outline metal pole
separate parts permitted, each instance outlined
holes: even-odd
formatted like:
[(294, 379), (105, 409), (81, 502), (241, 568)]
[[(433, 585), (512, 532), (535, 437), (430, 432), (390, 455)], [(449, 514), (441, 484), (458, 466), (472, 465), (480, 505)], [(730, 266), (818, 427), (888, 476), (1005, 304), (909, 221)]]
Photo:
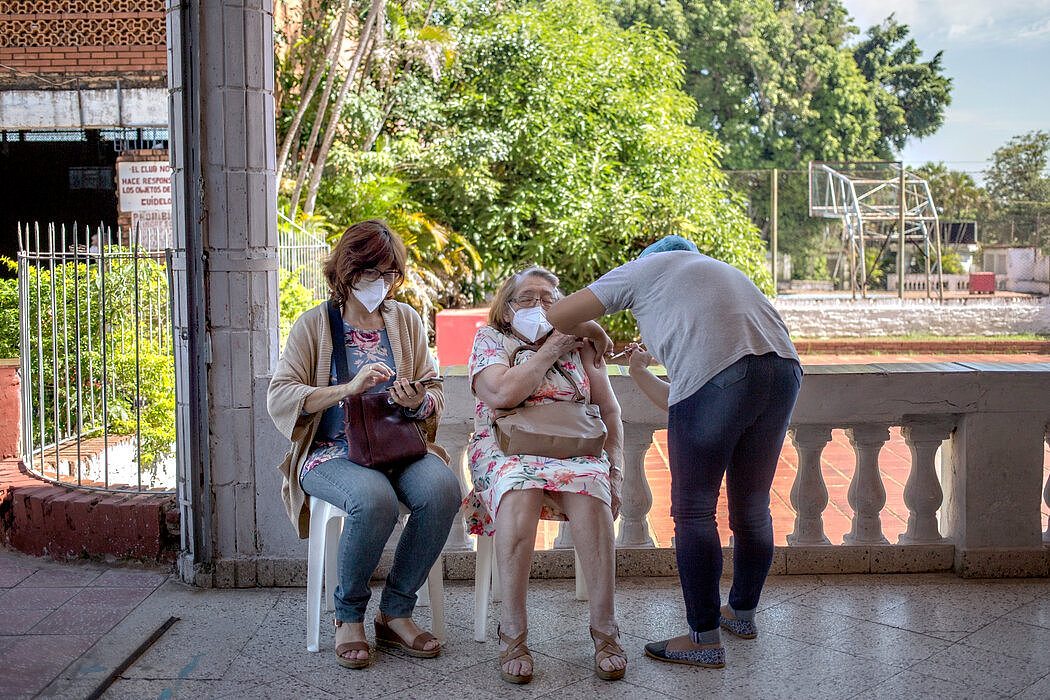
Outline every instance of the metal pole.
[(80, 248), (78, 236), (79, 230), (77, 224), (74, 224), (73, 234), (74, 268), (74, 312), (76, 347), (76, 372), (74, 385), (76, 392), (76, 408), (77, 482), (79, 486), (82, 482), (82, 466), (83, 412), (83, 401), (82, 392), (83, 386), (82, 349), (81, 336), (82, 332), (80, 296), (81, 282), (81, 273), (79, 257)]
[(141, 444), (142, 440), (141, 421), (142, 396), (141, 389), (141, 354), (140, 350), (141, 338), (140, 318), (141, 312), (140, 308), (141, 304), (139, 269), (140, 256), (139, 237), (139, 229), (137, 225), (132, 233), (133, 237), (132, 248), (134, 271), (134, 289), (135, 339), (134, 343), (135, 353), (135, 393), (136, 445), (136, 483), (138, 492), (142, 490), (142, 455)]
[(778, 277), (778, 173), (778, 168), (773, 168), (771, 175), (771, 260), (773, 287), (773, 296), (777, 295)]
[(168, 3), (169, 32), (179, 32), (182, 51), (171, 60), (179, 62), (181, 83), (169, 86), (169, 106), (181, 112), (183, 129), (179, 135), (172, 134), (171, 151), (179, 166), (173, 178), (173, 188), (183, 200), (173, 211), (175, 234), (173, 243), (181, 260), (181, 285), (178, 280), (172, 295), (173, 313), (178, 325), (175, 329), (176, 371), (182, 373), (185, 407), (178, 409), (176, 429), (184, 448), (178, 452), (179, 468), (190, 493), (180, 492), (180, 508), (188, 500), (188, 509), (182, 510), (182, 529), (187, 532), (193, 564), (208, 564), (214, 557), (214, 505), (212, 499), (207, 349), (209, 341), (205, 309), (207, 302), (205, 274), (207, 226), (202, 193), (204, 189), (204, 165), (201, 152), (195, 145), (203, 143), (201, 94), (204, 75), (201, 63), (202, 30), (201, 25), (202, 2), (198, 0), (173, 0)]
[(56, 238), (55, 224), (51, 223), (48, 228), (48, 259), (50, 302), (52, 363), (51, 394), (52, 403), (51, 412), (53, 422), (52, 429), (54, 440), (54, 472), (55, 480), (59, 481), (60, 442), (61, 416), (58, 400), (60, 384), (58, 375), (59, 368), (57, 340), (58, 336), (57, 284), (55, 279), (56, 275), (56, 254), (55, 250)]
[(923, 224), (924, 244), (925, 272), (926, 282), (926, 295), (927, 299), (932, 298), (932, 293), (930, 280), (931, 268), (929, 237), (929, 232)]
[(28, 464), (31, 471), (35, 469), (34, 428), (34, 416), (32, 394), (32, 362), (30, 322), (31, 318), (30, 309), (31, 300), (29, 290), (29, 266), (30, 228), (27, 222), (23, 240), (21, 225), (19, 223), (18, 239), (19, 243), (18, 262), (18, 286), (20, 325), (20, 357), (22, 402), (21, 406), (23, 442), (22, 457)]
[[(36, 294), (36, 320), (37, 329), (36, 346), (38, 363), (37, 370), (37, 383), (38, 391), (37, 398), (40, 441), (39, 448), (41, 456), (40, 470), (42, 474), (44, 466), (44, 459), (43, 450), (46, 443), (44, 405), (44, 375), (43, 370), (44, 364), (42, 339), (43, 335), (42, 317), (43, 313), (43, 303), (41, 293), (41, 267), (39, 263), (36, 268), (36, 278), (35, 282)], [(40, 258), (40, 239), (39, 222), (37, 222), (34, 229), (35, 249), (38, 262)]]
[(898, 252), (897, 256), (898, 280), (898, 298), (904, 299), (904, 282), (905, 270), (904, 263), (906, 243), (905, 230), (905, 172), (902, 160), (900, 163), (898, 186), (899, 190), (898, 195), (898, 204), (899, 208), (898, 217)]
[(939, 219), (935, 218), (934, 223), (936, 252), (938, 260), (938, 301), (943, 304), (944, 296), (943, 268), (941, 234), (939, 223)]
[(107, 278), (108, 256), (112, 255), (109, 228), (105, 232), (106, 240), (101, 239), (103, 231), (99, 228), (100, 252), (99, 270), (100, 278), (100, 325), (101, 371), (102, 377), (101, 386), (103, 454), (103, 471), (105, 488), (109, 488), (108, 453), (109, 422), (108, 401), (110, 396), (108, 356), (109, 334), (107, 311), (108, 302), (107, 295)]
[[(851, 299), (855, 301), (857, 297), (856, 260), (857, 255), (856, 250), (856, 244), (853, 238), (851, 229), (849, 229), (850, 235), (848, 244), (849, 250), (849, 271), (850, 279)], [(844, 226), (849, 226), (844, 220)]]

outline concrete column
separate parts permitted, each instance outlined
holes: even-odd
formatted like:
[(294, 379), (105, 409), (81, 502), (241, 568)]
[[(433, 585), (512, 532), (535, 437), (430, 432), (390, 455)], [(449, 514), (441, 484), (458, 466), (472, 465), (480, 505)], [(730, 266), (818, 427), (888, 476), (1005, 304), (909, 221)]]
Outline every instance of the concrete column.
[[(257, 555), (259, 547), (256, 512), (256, 461), (271, 471), (281, 455), (272, 453), (272, 445), (258, 446), (256, 426), (269, 421), (261, 395), (277, 357), (277, 251), (272, 0), (168, 0), (171, 155), (174, 181), (176, 333), (180, 490), (191, 536), (180, 569), (185, 580), (223, 585), (255, 585), (255, 564), (239, 566)], [(201, 579), (209, 564), (214, 566), (214, 580)]]
[(952, 442), (951, 471), (946, 480), (950, 486), (944, 502), (946, 534), (956, 545), (955, 571), (965, 576), (1017, 576), (1046, 575), (1047, 557), (1043, 549), (1041, 520), (1043, 445), (1046, 423), (1044, 415), (1029, 413), (1006, 413), (981, 412), (963, 415)]

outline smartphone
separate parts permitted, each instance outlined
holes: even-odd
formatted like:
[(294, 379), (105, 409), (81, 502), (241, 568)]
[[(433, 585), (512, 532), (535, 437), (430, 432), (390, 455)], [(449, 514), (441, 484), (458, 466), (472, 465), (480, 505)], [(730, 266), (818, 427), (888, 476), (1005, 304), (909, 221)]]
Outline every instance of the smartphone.
[(421, 384), (424, 388), (431, 385), (440, 384), (443, 382), (443, 377), (429, 377), (417, 380), (412, 383), (417, 383)]

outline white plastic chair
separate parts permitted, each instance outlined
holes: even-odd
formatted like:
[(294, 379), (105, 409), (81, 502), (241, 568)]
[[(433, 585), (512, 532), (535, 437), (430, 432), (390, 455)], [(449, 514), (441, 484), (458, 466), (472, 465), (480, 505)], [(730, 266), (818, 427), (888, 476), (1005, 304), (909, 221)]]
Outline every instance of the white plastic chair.
[[(307, 592), (307, 651), (318, 652), (320, 631), (320, 618), (322, 606), (322, 579), (324, 584), (325, 611), (334, 610), (333, 594), (337, 583), (338, 542), (347, 512), (321, 499), (309, 497), (310, 521)], [(417, 593), (418, 605), (431, 607), (432, 623), (432, 632), (442, 644), (446, 639), (443, 600), (443, 561), (440, 555), (430, 571), (426, 582)], [(400, 507), (402, 517), (410, 512), (402, 503)]]
[[(491, 600), (498, 601), (500, 597), (500, 581), (498, 569), (495, 561), (493, 537), (482, 534), (477, 536), (477, 543), (475, 577), (475, 612), (474, 641), (484, 643), (487, 639), (486, 628), (488, 608)], [(588, 593), (585, 579), (582, 575), (579, 556), (574, 547), (574, 568), (576, 589), (575, 596), (577, 600), (584, 601), (588, 600)]]

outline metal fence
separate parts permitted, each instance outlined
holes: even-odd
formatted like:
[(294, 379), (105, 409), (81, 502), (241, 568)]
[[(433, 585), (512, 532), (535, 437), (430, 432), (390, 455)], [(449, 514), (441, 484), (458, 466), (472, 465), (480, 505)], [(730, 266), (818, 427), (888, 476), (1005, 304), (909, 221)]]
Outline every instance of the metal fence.
[(21, 367), (23, 460), (29, 469), (43, 478), (86, 488), (122, 491), (172, 490), (175, 483), (175, 389), (168, 251), (150, 250), (140, 244), (139, 231), (129, 232), (100, 227), (69, 228), (35, 224), (18, 226), (19, 350)]
[(310, 231), (290, 219), (283, 212), (278, 212), (279, 252), (279, 264), (282, 276), (289, 276), (308, 290), (316, 300), (326, 299), (329, 291), (322, 271), (323, 262), (329, 251), (329, 246), (323, 236)]

